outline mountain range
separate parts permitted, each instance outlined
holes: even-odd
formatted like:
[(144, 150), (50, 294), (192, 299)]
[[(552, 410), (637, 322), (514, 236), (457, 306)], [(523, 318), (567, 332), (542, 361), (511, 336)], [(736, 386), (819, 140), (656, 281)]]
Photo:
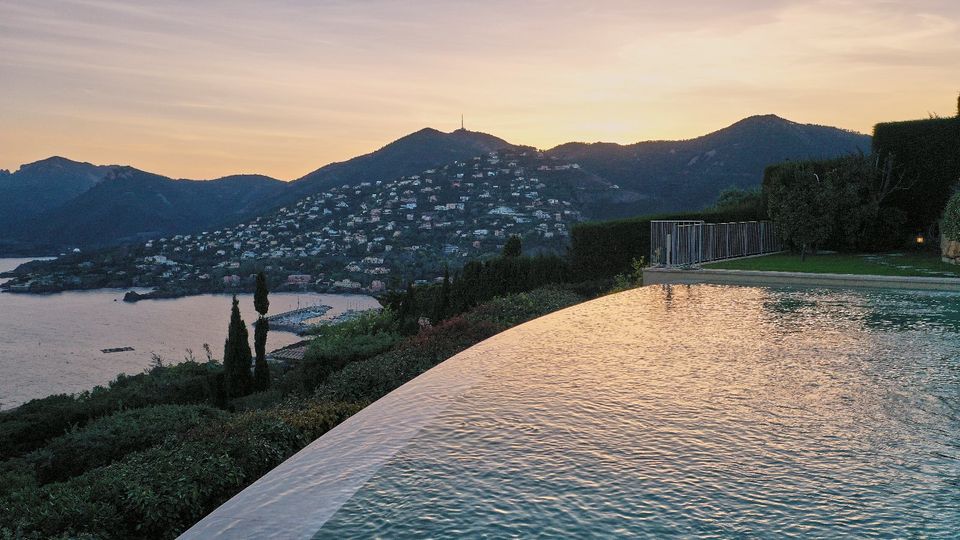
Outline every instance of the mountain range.
[[(337, 186), (352, 185), (414, 174), (433, 167), (470, 159), (496, 150), (525, 148), (488, 134), (461, 130), (445, 133), (428, 127), (399, 139), (371, 153), (320, 168), (290, 183), (259, 175), (239, 175), (204, 181), (169, 178), (123, 165), (100, 166), (54, 157), (22, 166), (13, 173), (0, 170), (0, 254), (51, 252), (71, 247), (99, 247), (165, 235), (184, 234), (236, 224)], [(543, 155), (558, 162), (575, 164), (597, 183), (617, 185), (616, 196), (599, 199), (587, 206), (589, 219), (601, 219), (647, 213), (698, 209), (713, 203), (721, 190), (733, 186), (748, 188), (759, 186), (765, 166), (787, 160), (831, 157), (870, 149), (870, 136), (830, 127), (795, 123), (773, 115), (748, 117), (728, 127), (697, 138), (681, 141), (655, 141), (624, 145), (609, 143), (567, 143), (545, 151)]]

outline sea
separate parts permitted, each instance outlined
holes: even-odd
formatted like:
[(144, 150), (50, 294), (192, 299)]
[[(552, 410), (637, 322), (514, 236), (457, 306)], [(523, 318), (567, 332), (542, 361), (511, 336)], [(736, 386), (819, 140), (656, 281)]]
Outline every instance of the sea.
[[(170, 365), (191, 358), (204, 362), (207, 358), (204, 345), (208, 345), (214, 358), (221, 359), (230, 315), (231, 295), (210, 294), (171, 299), (142, 300), (136, 303), (122, 302), (126, 289), (100, 289), (46, 294), (0, 293), (0, 410), (12, 408), (30, 400), (54, 394), (82, 392), (107, 383), (122, 373), (132, 375), (148, 369), (158, 360)], [(332, 306), (323, 318), (333, 318), (349, 310), (363, 310), (380, 307), (376, 299), (365, 295), (353, 295), (285, 292), (270, 294), (270, 315), (315, 305)], [(303, 338), (291, 332), (270, 331), (266, 350), (273, 350), (298, 342)], [(251, 328), (256, 317), (252, 294), (240, 294), (241, 315)], [(0, 274), (32, 259), (0, 258)], [(106, 353), (102, 350), (128, 347), (134, 350)]]

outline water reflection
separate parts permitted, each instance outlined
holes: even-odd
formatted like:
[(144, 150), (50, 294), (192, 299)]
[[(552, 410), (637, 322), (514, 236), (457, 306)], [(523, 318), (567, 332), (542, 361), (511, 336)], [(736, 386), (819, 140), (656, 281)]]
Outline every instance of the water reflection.
[[(698, 285), (646, 288), (606, 297), (508, 331), (449, 361), (483, 377), (375, 475), (319, 530), (317, 537), (571, 536), (856, 537), (950, 537), (960, 530), (960, 419), (956, 413), (960, 390), (960, 337), (956, 323), (957, 294), (779, 290)], [(401, 419), (392, 418), (370, 438), (387, 437)]]

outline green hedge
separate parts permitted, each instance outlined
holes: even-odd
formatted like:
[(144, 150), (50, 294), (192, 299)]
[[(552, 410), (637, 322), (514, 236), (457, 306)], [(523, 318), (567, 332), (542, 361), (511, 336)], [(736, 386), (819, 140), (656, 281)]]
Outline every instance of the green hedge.
[(938, 221), (955, 185), (960, 181), (960, 118), (935, 119), (884, 123), (877, 124), (874, 129), (873, 146), (874, 152), (884, 157), (893, 154), (895, 165), (907, 180), (917, 179), (911, 190), (895, 193), (890, 198), (889, 205), (902, 209), (907, 213), (908, 225), (920, 231)]
[(205, 405), (161, 405), (125, 411), (95, 420), (84, 427), (56, 438), (44, 447), (29, 454), (24, 459), (34, 467), (40, 484), (63, 480), (91, 469), (111, 463), (132, 452), (142, 450), (163, 442), (167, 437), (184, 433), (192, 429), (226, 419), (227, 412)]
[(176, 365), (153, 368), (148, 372), (131, 376), (121, 374), (106, 387), (96, 387), (91, 391), (73, 395), (56, 395), (30, 401), (10, 411), (0, 412), (0, 459), (6, 459), (27, 453), (43, 446), (48, 441), (92, 420), (121, 410), (163, 404), (216, 403), (218, 398), (222, 365), (215, 362), (184, 362)]
[(580, 223), (574, 226), (571, 231), (571, 245), (569, 253), (571, 271), (575, 279), (580, 280), (611, 278), (619, 274), (631, 271), (632, 259), (649, 258), (650, 250), (650, 222), (654, 220), (703, 220), (709, 222), (725, 222), (748, 221), (768, 218), (758, 205), (749, 205), (744, 207), (718, 210), (708, 210), (697, 212), (643, 216), (611, 221)]
[(228, 420), (192, 430), (181, 439), (172, 438), (145, 451), (133, 453), (110, 465), (95, 469), (61, 483), (52, 483), (37, 489), (22, 489), (0, 498), (0, 538), (94, 537), (108, 539), (173, 538), (235, 494), (313, 440), (361, 409), (363, 404), (335, 403), (303, 403), (271, 410), (245, 413)]

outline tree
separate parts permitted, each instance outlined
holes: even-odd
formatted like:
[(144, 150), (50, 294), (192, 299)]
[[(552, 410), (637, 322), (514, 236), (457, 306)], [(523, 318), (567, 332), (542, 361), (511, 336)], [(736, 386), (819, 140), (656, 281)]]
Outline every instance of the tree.
[(768, 211), (786, 245), (800, 252), (801, 262), (805, 259), (806, 252), (829, 239), (836, 221), (836, 202), (829, 178), (822, 178), (805, 162), (779, 168), (770, 178), (768, 200)]
[(230, 323), (228, 329), (228, 335), (225, 342), (223, 362), (225, 379), (224, 383), (227, 397), (231, 398), (245, 395), (249, 392), (251, 384), (251, 375), (250, 371), (252, 360), (246, 325), (241, 316), (237, 297), (234, 294), (232, 303)]
[(433, 320), (434, 324), (436, 324), (443, 320), (447, 315), (449, 311), (450, 301), (450, 281), (449, 268), (445, 264), (444, 277), (441, 287), (438, 299), (434, 307)]
[(408, 282), (406, 292), (400, 302), (397, 318), (401, 332), (408, 335), (416, 334), (419, 329), (418, 319), (419, 315), (416, 304), (416, 292), (412, 282)]
[(516, 235), (511, 235), (504, 246), (502, 253), (502, 257), (519, 257), (522, 252), (522, 244), (520, 236)]
[(954, 241), (960, 241), (960, 193), (955, 193), (948, 202), (944, 212), (942, 223), (942, 231), (947, 240)]
[(261, 316), (265, 316), (269, 309), (268, 289), (266, 275), (262, 271), (257, 273), (256, 278), (256, 287), (254, 295), (254, 306), (256, 310)]
[(262, 392), (270, 387), (270, 369), (265, 357), (266, 343), (269, 327), (269, 321), (265, 318), (269, 308), (269, 302), (266, 275), (262, 272), (258, 272), (256, 279), (256, 287), (254, 297), (254, 306), (259, 315), (258, 319), (255, 324), (255, 349), (256, 359), (254, 370), (253, 390)]
[(874, 251), (893, 248), (902, 241), (902, 227), (906, 220), (905, 212), (888, 204), (890, 197), (896, 192), (911, 189), (915, 183), (907, 181), (903, 173), (894, 166), (894, 158), (892, 154), (883, 159), (876, 155), (858, 154), (832, 160), (828, 169), (823, 172), (823, 176), (834, 191), (833, 199), (836, 206), (836, 223), (834, 244), (839, 248), (860, 251)]
[(761, 195), (758, 189), (747, 190), (736, 186), (732, 186), (721, 191), (713, 208), (717, 210), (732, 210), (740, 208), (752, 207), (760, 207)]
[(270, 371), (265, 355), (265, 348), (267, 336), (269, 329), (269, 322), (266, 318), (261, 316), (255, 323), (255, 350), (256, 358), (254, 366), (253, 383), (253, 390), (259, 392), (269, 389), (271, 380)]

